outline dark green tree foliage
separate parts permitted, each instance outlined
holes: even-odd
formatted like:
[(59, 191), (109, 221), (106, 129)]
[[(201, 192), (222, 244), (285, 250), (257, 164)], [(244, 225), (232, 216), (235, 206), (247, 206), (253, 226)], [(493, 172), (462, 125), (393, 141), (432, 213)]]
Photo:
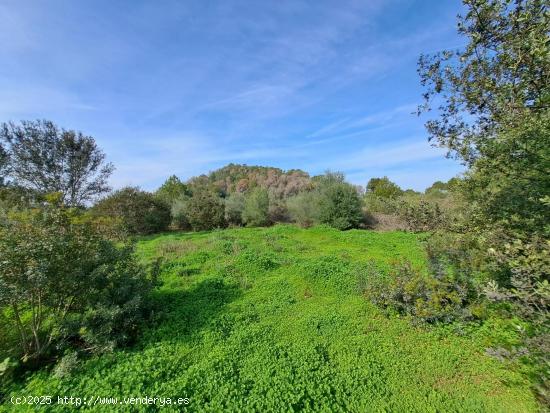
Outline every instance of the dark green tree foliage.
[(499, 1), (469, 0), (464, 2), (468, 13), (459, 19), (459, 33), (467, 38), (468, 44), (464, 50), (442, 52), (434, 55), (421, 57), (419, 67), (422, 83), (426, 88), (426, 103), (421, 109), (429, 108), (432, 98), (437, 97), (442, 103), (438, 106), (439, 118), (428, 121), (427, 127), (432, 139), (471, 167), (466, 179), (465, 195), (479, 206), (476, 225), (489, 227), (497, 224), (525, 234), (536, 232), (548, 234), (548, 208), (541, 199), (550, 194), (549, 162), (550, 158), (549, 110), (550, 106), (550, 49), (549, 38), (550, 22), (548, 2), (543, 0)]
[(444, 198), (448, 196), (459, 189), (460, 181), (457, 177), (451, 179), (447, 182), (437, 181), (433, 183), (430, 187), (426, 188), (425, 193), (428, 197), (433, 198)]
[[(471, 207), (464, 227), (477, 241), (479, 260), (492, 273), (496, 283), (491, 290), (505, 289), (491, 296), (513, 302), (535, 328), (527, 334), (525, 344), (549, 340), (550, 312), (549, 270), (544, 267), (550, 248), (547, 241), (550, 235), (550, 45), (550, 6), (547, 0), (464, 0), (467, 14), (459, 17), (458, 31), (468, 42), (464, 50), (448, 51), (421, 57), (418, 67), (422, 83), (426, 88), (426, 104), (419, 109), (428, 109), (434, 100), (440, 102), (436, 113), (440, 116), (427, 122), (427, 129), (436, 144), (449, 150), (449, 154), (462, 160), (469, 168), (461, 187), (463, 196)], [(549, 362), (547, 353), (537, 363), (545, 376)], [(540, 391), (541, 397), (550, 398), (547, 390)], [(538, 349), (531, 347), (532, 354), (541, 354)], [(535, 302), (525, 297), (538, 297)]]
[(173, 205), (175, 201), (183, 196), (190, 196), (191, 193), (186, 184), (185, 184), (175, 175), (171, 175), (155, 193), (157, 197), (167, 204), (171, 206)]
[(243, 222), (248, 226), (265, 226), (270, 224), (269, 215), (269, 195), (266, 189), (256, 188), (246, 197), (244, 208), (242, 215)]
[(366, 189), (368, 193), (382, 198), (389, 199), (395, 199), (403, 194), (403, 190), (396, 184), (388, 179), (388, 177), (384, 177), (382, 178), (371, 178), (368, 183)]
[(185, 209), (188, 222), (195, 231), (209, 230), (217, 228), (221, 228), (225, 226), (224, 211), (224, 204), (222, 199), (214, 193), (207, 191), (199, 191), (194, 193), (192, 197), (187, 201)]
[[(422, 83), (426, 88), (426, 103), (420, 110), (429, 108), (432, 98), (436, 96), (442, 103), (437, 107), (440, 117), (427, 122), (427, 127), (432, 139), (466, 162), (471, 165), (480, 157), (486, 156), (485, 150), (490, 148), (499, 135), (527, 114), (548, 111), (549, 99), (550, 63), (548, 34), (549, 26), (548, 2), (544, 0), (463, 0), (467, 10), (466, 16), (459, 16), (458, 31), (469, 42), (464, 50), (447, 51), (421, 57), (419, 61), (419, 71)], [(518, 145), (518, 156), (527, 156), (531, 153), (529, 146)]]
[(355, 187), (345, 181), (343, 174), (328, 172), (324, 175), (317, 178), (318, 186), (320, 197), (319, 219), (321, 223), (327, 224), (335, 228), (342, 230), (358, 227), (363, 220), (363, 216), (360, 198)]
[(144, 315), (145, 298), (151, 286), (130, 249), (117, 247), (94, 232), (90, 225), (76, 223), (78, 219), (74, 212), (51, 204), (46, 207), (12, 215), (0, 228), (0, 311), (7, 315), (8, 324), (0, 326), (0, 334), (13, 339), (17, 353), (9, 355), (35, 360), (71, 345), (90, 351), (99, 351), (126, 343), (133, 338)]
[(473, 207), (472, 216), (473, 224), (480, 229), (502, 228), (511, 236), (523, 239), (528, 238), (535, 234), (544, 237), (550, 236), (550, 171), (550, 110), (525, 115), (522, 119), (518, 119), (516, 125), (500, 133), (498, 139), (487, 142), (483, 150), (483, 156), (479, 157), (466, 175), (463, 186), (463, 194)]
[(56, 125), (49, 121), (43, 120), (24, 121), (19, 125), (12, 123), (3, 123), (0, 127), (0, 140), (6, 144), (6, 151), (0, 154), (0, 162), (7, 163), (7, 177), (19, 185), (44, 194), (58, 192), (62, 194), (64, 204), (71, 206), (81, 206), (102, 194), (109, 191), (108, 179), (114, 169), (113, 165), (105, 162), (105, 155), (97, 146), (93, 138), (72, 130), (59, 129)]
[(7, 150), (3, 147), (1, 140), (0, 142), (0, 187), (5, 185), (7, 169), (9, 159)]
[(128, 187), (117, 191), (100, 201), (94, 207), (92, 212), (96, 215), (110, 217), (117, 221), (128, 234), (149, 234), (166, 230), (170, 223), (171, 219), (169, 206), (149, 192), (146, 192), (134, 187)]
[(464, 2), (467, 8), (466, 16), (459, 18), (459, 32), (467, 38), (468, 44), (464, 50), (453, 52), (444, 52), (420, 58), (419, 67), (422, 83), (426, 88), (426, 104), (422, 109), (428, 108), (432, 99), (436, 97), (442, 102), (438, 108), (439, 118), (428, 121), (427, 126), (433, 140), (464, 161), (470, 168), (461, 187), (464, 196), (472, 206), (469, 228), (479, 233), (497, 232), (496, 237), (482, 237), (499, 239), (505, 243), (515, 238), (527, 240), (534, 236), (547, 238), (550, 233), (548, 200), (550, 196), (550, 51), (550, 20), (548, 2), (540, 0), (503, 1), (469, 0)]
[(16, 185), (9, 184), (7, 185), (0, 185), (0, 210), (24, 209), (35, 206), (44, 201), (44, 195), (36, 191), (21, 187)]

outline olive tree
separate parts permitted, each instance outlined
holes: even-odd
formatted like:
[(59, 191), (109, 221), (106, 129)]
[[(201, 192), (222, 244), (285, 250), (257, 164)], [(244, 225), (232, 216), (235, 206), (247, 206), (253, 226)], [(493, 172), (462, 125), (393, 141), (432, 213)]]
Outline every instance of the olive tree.
[(146, 295), (151, 286), (130, 248), (118, 248), (114, 243), (102, 238), (89, 224), (81, 223), (73, 210), (68, 210), (55, 205), (48, 206), (19, 213), (2, 222), (0, 228), (0, 310), (7, 315), (7, 325), (0, 326), (0, 334), (7, 336), (16, 333), (18, 354), (24, 360), (39, 359), (71, 343), (79, 343), (83, 350), (98, 351), (128, 342), (135, 335), (144, 314)]
[(0, 142), (5, 143), (5, 151), (0, 150), (0, 178), (2, 174), (2, 163), (7, 164), (5, 168), (5, 174), (8, 179), (21, 186), (44, 193), (60, 192), (64, 203), (69, 206), (79, 206), (83, 205), (109, 190), (108, 179), (114, 169), (113, 164), (105, 162), (105, 155), (97, 145), (94, 138), (73, 130), (61, 129), (52, 122), (44, 119), (34, 121), (23, 121), (19, 124), (9, 122), (0, 125)]

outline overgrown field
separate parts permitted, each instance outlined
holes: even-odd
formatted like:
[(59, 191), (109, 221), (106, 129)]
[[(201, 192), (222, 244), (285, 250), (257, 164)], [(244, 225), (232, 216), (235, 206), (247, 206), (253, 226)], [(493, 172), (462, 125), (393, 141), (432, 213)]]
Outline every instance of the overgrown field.
[[(239, 229), (200, 233), (177, 233), (147, 237), (139, 242), (137, 252), (147, 264), (162, 256), (161, 286), (154, 292), (155, 314), (138, 342), (133, 348), (89, 359), (64, 376), (45, 371), (34, 374), (12, 394), (92, 397), (189, 397), (187, 411), (232, 412), (322, 411), (327, 412), (535, 412), (536, 406), (526, 379), (484, 353), (500, 330), (497, 321), (490, 321), (483, 327), (460, 334), (447, 327), (416, 327), (409, 320), (386, 314), (369, 303), (361, 293), (374, 265), (384, 271), (393, 262), (405, 258), (421, 269), (425, 264), (420, 236), (404, 232), (382, 233), (355, 230), (344, 232), (322, 227), (305, 230), (290, 226), (276, 226), (271, 228)], [(108, 406), (93, 408), (98, 411), (156, 411), (151, 407)]]

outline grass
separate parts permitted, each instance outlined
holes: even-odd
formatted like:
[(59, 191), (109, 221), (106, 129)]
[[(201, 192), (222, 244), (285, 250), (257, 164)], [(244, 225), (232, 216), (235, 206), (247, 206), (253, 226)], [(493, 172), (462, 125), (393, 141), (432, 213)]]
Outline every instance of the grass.
[[(132, 348), (92, 358), (84, 362), (65, 378), (59, 378), (45, 370), (32, 374), (12, 395), (31, 395), (124, 397), (189, 397), (188, 411), (211, 412), (290, 412), (294, 411), (355, 412), (531, 412), (537, 409), (526, 378), (486, 355), (483, 335), (461, 336), (439, 330), (416, 327), (408, 320), (386, 315), (367, 301), (361, 294), (361, 284), (368, 282), (369, 266), (375, 265), (383, 269), (405, 257), (420, 269), (425, 266), (425, 258), (417, 235), (399, 232), (381, 233), (362, 231), (341, 232), (322, 227), (306, 230), (281, 225), (272, 228), (238, 229), (199, 233), (174, 233), (142, 238), (136, 250), (145, 263), (163, 256), (162, 286), (154, 293), (155, 313), (139, 342)], [(94, 406), (93, 411), (129, 411), (128, 406)], [(158, 406), (133, 406), (134, 411), (157, 411)], [(58, 405), (50, 409), (72, 411), (70, 407)]]

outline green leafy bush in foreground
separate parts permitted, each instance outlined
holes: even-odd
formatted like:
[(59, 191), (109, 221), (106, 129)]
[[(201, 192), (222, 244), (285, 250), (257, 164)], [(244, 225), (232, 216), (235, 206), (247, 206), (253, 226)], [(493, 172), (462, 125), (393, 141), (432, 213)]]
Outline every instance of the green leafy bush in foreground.
[(121, 248), (99, 236), (88, 223), (79, 223), (77, 212), (55, 205), (49, 205), (42, 208), (10, 215), (0, 228), (0, 318), (3, 322), (0, 328), (0, 334), (4, 340), (0, 341), (0, 358), (10, 357), (29, 365), (37, 364), (56, 357), (67, 349), (89, 352), (102, 352), (133, 341), (145, 315), (146, 297), (150, 290), (150, 283), (146, 278), (142, 267), (136, 260), (131, 247)]
[(428, 274), (413, 267), (407, 261), (394, 267), (392, 272), (387, 276), (372, 277), (366, 289), (367, 296), (376, 304), (383, 307), (389, 307), (402, 314), (411, 315), (416, 319), (430, 323), (439, 322), (448, 322), (473, 318), (469, 306), (476, 298), (475, 288), (465, 279), (457, 279), (448, 273)]

